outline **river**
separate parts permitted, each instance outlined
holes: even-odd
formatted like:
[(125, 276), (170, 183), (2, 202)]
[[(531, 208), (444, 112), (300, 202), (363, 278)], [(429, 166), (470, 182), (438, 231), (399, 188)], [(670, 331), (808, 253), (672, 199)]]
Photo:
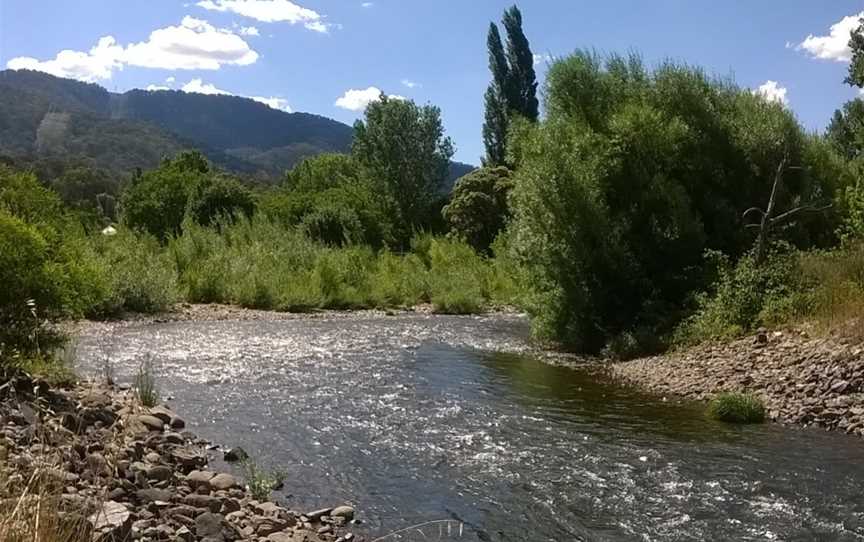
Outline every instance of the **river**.
[(844, 435), (766, 425), (737, 428), (705, 419), (700, 405), (663, 400), (615, 385), (597, 365), (538, 354), (528, 345), (526, 320), (518, 316), (465, 317), (421, 315), (380, 316), (365, 314), (304, 319), (96, 325), (83, 330), (78, 343), (79, 371), (96, 375), (107, 357), (119, 382), (128, 382), (146, 355), (156, 361), (158, 387), (192, 432), (217, 444), (243, 447), (262, 465), (287, 470), (286, 489), (273, 495), (298, 511), (346, 503), (354, 504), (363, 523), (356, 531), (371, 538), (427, 521), (452, 520), (386, 539), (483, 541), (864, 540), (864, 442)]

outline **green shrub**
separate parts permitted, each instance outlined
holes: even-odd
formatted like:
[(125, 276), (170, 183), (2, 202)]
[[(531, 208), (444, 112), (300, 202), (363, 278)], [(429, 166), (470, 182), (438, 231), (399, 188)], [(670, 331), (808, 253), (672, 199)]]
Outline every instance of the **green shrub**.
[(476, 250), (486, 252), (509, 218), (509, 210), (507, 199), (512, 186), (509, 169), (503, 167), (477, 169), (459, 179), (455, 185), (450, 203), (442, 210), (444, 218), (447, 222), (452, 236), (465, 241)]
[(744, 424), (751, 423), (762, 423), (765, 419), (765, 409), (761, 400), (757, 397), (750, 394), (734, 393), (721, 393), (709, 402), (707, 409), (707, 414), (710, 418), (724, 422)]
[(728, 263), (728, 259), (720, 258), (719, 276), (711, 293), (704, 293), (697, 296), (698, 307), (695, 313), (681, 324), (675, 334), (675, 341), (680, 344), (691, 344), (706, 340), (728, 338), (736, 336), (760, 326), (787, 322), (797, 315), (806, 313), (806, 296), (802, 295), (805, 277), (802, 276), (797, 253), (782, 247), (772, 251), (761, 266), (757, 266), (752, 256), (745, 256), (733, 267)]
[(429, 301), (429, 271), (418, 256), (414, 254), (410, 254), (403, 256), (397, 256), (388, 251), (381, 251), (378, 256), (374, 275), (370, 278), (372, 285), (372, 290), (371, 294), (374, 305), (378, 307), (405, 307)]
[(155, 381), (155, 369), (152, 358), (147, 355), (141, 363), (135, 376), (133, 387), (135, 392), (136, 397), (141, 404), (146, 407), (153, 407), (157, 405), (159, 401), (159, 395)]
[(430, 298), (435, 310), (444, 313), (463, 314), (474, 313), (482, 311), (486, 303), (488, 288), (487, 289), (485, 262), (470, 246), (463, 242), (440, 239), (434, 239), (429, 249), (430, 267)]

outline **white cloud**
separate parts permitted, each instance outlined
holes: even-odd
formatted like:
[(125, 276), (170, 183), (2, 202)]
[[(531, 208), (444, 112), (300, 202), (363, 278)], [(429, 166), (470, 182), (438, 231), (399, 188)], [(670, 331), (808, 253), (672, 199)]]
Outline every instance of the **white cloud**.
[(182, 86), (181, 90), (188, 93), (195, 93), (209, 95), (233, 95), (233, 93), (218, 88), (214, 85), (210, 83), (205, 83), (199, 78), (194, 78)]
[(248, 65), (257, 61), (258, 55), (242, 37), (228, 30), (217, 29), (205, 21), (186, 16), (179, 26), (170, 26), (154, 30), (147, 41), (130, 44), (124, 48), (111, 36), (102, 37), (95, 46), (87, 52), (68, 50), (61, 51), (54, 59), (43, 61), (30, 57), (13, 58), (6, 64), (9, 69), (30, 69), (89, 82), (111, 79), (114, 70), (121, 70), (126, 66), (166, 69), (187, 69), (216, 70), (225, 65)]
[(239, 30), (240, 35), (249, 36), (260, 36), (260, 32), (256, 27), (252, 26), (241, 26)]
[(150, 91), (164, 91), (171, 90), (170, 87), (160, 85), (150, 84), (145, 89), (145, 90)]
[(769, 80), (751, 92), (755, 94), (764, 97), (766, 101), (780, 103), (784, 105), (788, 104), (787, 94), (788, 88), (780, 86), (778, 82), (771, 80)]
[(200, 0), (196, 5), (208, 10), (233, 13), (264, 22), (287, 22), (291, 24), (302, 23), (305, 28), (318, 32), (327, 33), (331, 27), (339, 26), (325, 23), (322, 15), (313, 10), (298, 5), (288, 0)]
[(122, 69), (124, 50), (112, 36), (105, 36), (99, 40), (97, 44), (87, 52), (68, 50), (61, 50), (54, 59), (43, 61), (30, 57), (18, 57), (7, 61), (7, 69), (27, 69), (45, 72), (60, 77), (77, 79), (88, 82), (110, 79), (115, 69)]
[(171, 26), (153, 31), (150, 35), (148, 41), (129, 45), (126, 49), (124, 59), (128, 65), (151, 68), (174, 69), (193, 69), (216, 70), (223, 65), (248, 65), (257, 61), (258, 55), (244, 39), (229, 30), (215, 28), (206, 21), (187, 16), (182, 19), (181, 26)]
[(401, 82), (402, 85), (408, 88), (412, 89), (422, 87), (422, 84), (419, 83), (408, 79), (403, 79)]
[(249, 96), (237, 95), (227, 90), (221, 89), (210, 83), (205, 83), (201, 78), (194, 78), (180, 88), (185, 92), (212, 95), (216, 95), (237, 96), (250, 99), (268, 106), (274, 109), (290, 113), (292, 110), (288, 103), (285, 99), (277, 97), (271, 97)]
[[(338, 107), (352, 111), (363, 111), (369, 104), (380, 100), (382, 92), (378, 87), (371, 86), (365, 89), (349, 89), (340, 97), (336, 101), (334, 105)], [(405, 96), (395, 95), (388, 95), (389, 99), (406, 100)]]
[(543, 63), (551, 61), (552, 59), (551, 55), (543, 54), (533, 54), (533, 64), (535, 67)]
[(275, 109), (290, 113), (293, 112), (286, 99), (275, 97), (259, 97), (253, 96), (249, 98), (255, 101), (265, 104), (274, 109)]
[(173, 76), (168, 76), (170, 77), (166, 78), (165, 83), (169, 84), (173, 84), (175, 81), (175, 77)]
[(840, 62), (848, 62), (851, 58), (851, 51), (848, 45), (851, 32), (859, 26), (860, 20), (864, 15), (864, 11), (858, 14), (847, 16), (831, 26), (828, 35), (818, 36), (810, 35), (798, 45), (797, 49), (803, 49), (815, 58)]
[(363, 2), (362, 4), (361, 2), (361, 7), (366, 8), (370, 8), (374, 6), (374, 3), (372, 2)]

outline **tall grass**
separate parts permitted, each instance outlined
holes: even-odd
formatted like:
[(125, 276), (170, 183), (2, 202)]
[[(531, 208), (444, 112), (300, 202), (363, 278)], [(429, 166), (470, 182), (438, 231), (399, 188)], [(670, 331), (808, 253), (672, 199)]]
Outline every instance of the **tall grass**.
[(232, 222), (223, 221), (212, 229), (186, 222), (182, 234), (170, 240), (167, 249), (174, 264), (181, 294), (187, 301), (229, 303), (251, 308), (290, 311), (303, 311), (315, 309), (349, 309), (403, 307), (430, 302), (441, 312), (479, 312), (494, 303), (508, 303), (506, 269), (495, 267), (492, 261), (479, 255), (466, 244), (426, 235), (418, 236), (414, 253), (399, 255), (386, 250), (376, 252), (367, 246), (357, 245), (335, 248), (313, 242), (300, 229), (289, 229), (261, 215), (248, 219), (242, 218)]

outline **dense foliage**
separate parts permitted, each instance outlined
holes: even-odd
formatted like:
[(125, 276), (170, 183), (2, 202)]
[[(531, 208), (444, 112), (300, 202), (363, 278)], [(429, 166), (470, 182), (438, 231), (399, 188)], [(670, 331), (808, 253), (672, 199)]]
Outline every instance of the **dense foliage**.
[(251, 193), (236, 180), (213, 170), (203, 155), (197, 152), (186, 152), (173, 159), (165, 159), (159, 168), (135, 177), (122, 197), (123, 215), (126, 224), (163, 240), (180, 232), (184, 219), (188, 216), (199, 224), (209, 225), (219, 216), (240, 214), (251, 215), (255, 209)]
[(444, 218), (447, 222), (451, 233), (455, 237), (463, 240), (479, 251), (487, 251), (509, 218), (508, 196), (512, 187), (512, 183), (509, 170), (503, 167), (487, 168), (479, 169), (461, 178), (455, 186), (450, 202), (442, 211)]
[[(539, 126), (524, 124), (517, 128), (511, 149), (516, 169), (514, 195), (514, 246), (531, 277), (534, 293), (530, 306), (538, 333), (584, 351), (598, 351), (607, 341), (623, 333), (655, 335), (667, 330), (684, 314), (691, 292), (706, 286), (702, 255), (706, 249), (717, 250), (736, 258), (750, 248), (753, 238), (742, 226), (741, 211), (767, 201), (778, 164), (785, 159), (803, 167), (787, 173), (777, 198), (781, 207), (833, 195), (833, 179), (822, 170), (823, 161), (811, 160), (810, 143), (789, 110), (724, 81), (710, 79), (698, 69), (667, 63), (652, 71), (646, 70), (637, 56), (601, 58), (591, 52), (580, 52), (551, 66), (547, 82), (547, 117)], [(822, 240), (829, 219), (821, 215), (789, 225), (784, 235), (805, 245)]]

